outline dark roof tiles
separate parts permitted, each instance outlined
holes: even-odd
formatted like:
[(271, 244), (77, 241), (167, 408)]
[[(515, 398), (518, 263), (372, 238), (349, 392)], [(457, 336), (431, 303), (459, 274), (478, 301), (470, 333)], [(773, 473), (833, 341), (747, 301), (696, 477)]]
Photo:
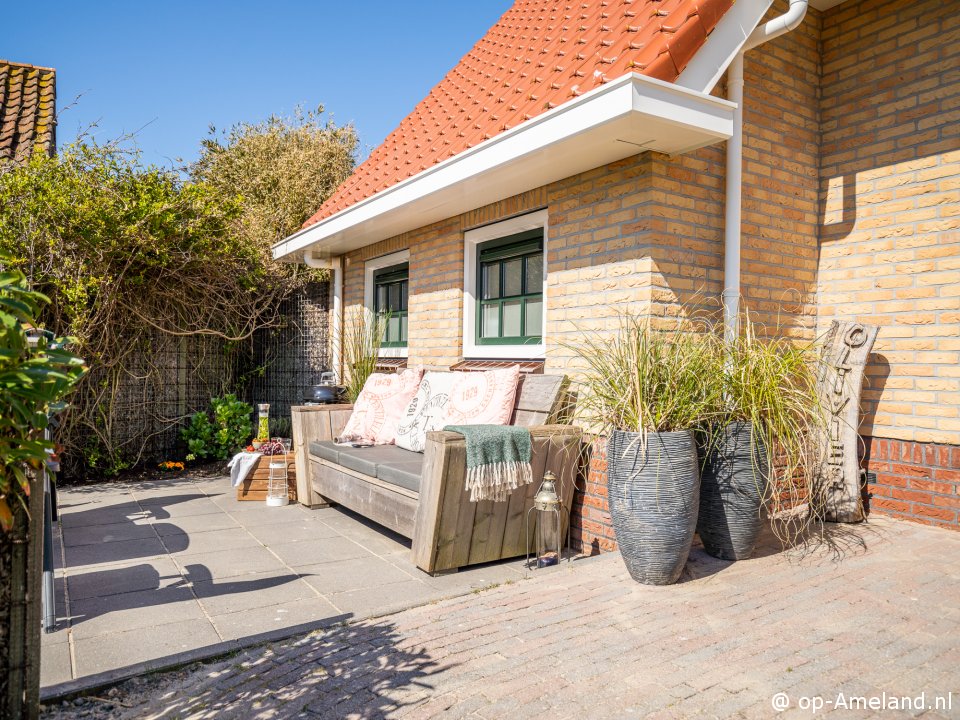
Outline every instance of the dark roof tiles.
[(8, 161), (23, 163), (34, 150), (50, 154), (55, 151), (55, 70), (0, 60), (0, 162)]

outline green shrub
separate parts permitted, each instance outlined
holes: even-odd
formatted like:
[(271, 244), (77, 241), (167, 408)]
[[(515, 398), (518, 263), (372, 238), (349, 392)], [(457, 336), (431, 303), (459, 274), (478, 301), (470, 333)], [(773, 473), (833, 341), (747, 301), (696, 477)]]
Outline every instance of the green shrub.
[(234, 394), (228, 394), (222, 397), (211, 399), (209, 412), (198, 412), (192, 416), (189, 424), (181, 430), (181, 436), (186, 441), (188, 448), (187, 460), (202, 459), (225, 460), (244, 447), (251, 436), (251, 418), (252, 408), (248, 403), (238, 400)]

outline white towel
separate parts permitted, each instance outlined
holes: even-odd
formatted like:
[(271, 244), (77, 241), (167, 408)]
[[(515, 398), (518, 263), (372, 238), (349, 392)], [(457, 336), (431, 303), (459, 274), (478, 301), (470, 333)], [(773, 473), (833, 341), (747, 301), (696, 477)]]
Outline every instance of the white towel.
[(227, 466), (231, 471), (231, 481), (233, 487), (238, 487), (244, 480), (257, 463), (262, 454), (258, 452), (240, 452), (231, 459)]

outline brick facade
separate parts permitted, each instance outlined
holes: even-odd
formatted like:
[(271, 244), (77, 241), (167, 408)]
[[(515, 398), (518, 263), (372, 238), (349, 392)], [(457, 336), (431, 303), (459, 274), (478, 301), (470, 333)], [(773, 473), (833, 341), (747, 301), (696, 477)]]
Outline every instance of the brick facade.
[[(741, 293), (758, 320), (777, 331), (810, 339), (838, 316), (879, 324), (882, 328), (864, 392), (865, 410), (861, 431), (873, 453), (865, 462), (878, 472), (871, 509), (957, 528), (957, 484), (941, 481), (940, 473), (956, 473), (955, 465), (936, 466), (937, 458), (953, 458), (936, 450), (918, 478), (900, 472), (908, 463), (886, 461), (890, 439), (945, 445), (913, 445), (925, 460), (928, 448), (960, 444), (960, 150), (956, 32), (960, 13), (949, 13), (938, 3), (899, 0), (866, 0), (846, 3), (824, 13), (811, 9), (800, 28), (746, 55)], [(362, 304), (365, 260), (403, 249), (410, 249), (409, 365), (444, 370), (463, 358), (464, 231), (537, 209), (547, 208), (546, 372), (577, 373), (577, 359), (566, 343), (574, 343), (583, 331), (614, 331), (621, 311), (643, 312), (669, 323), (681, 303), (718, 296), (722, 289), (725, 154), (722, 144), (675, 158), (646, 152), (358, 250), (346, 256), (345, 307)], [(605, 458), (601, 449), (594, 453), (583, 493), (574, 498), (574, 544), (603, 551), (616, 547), (606, 505)], [(786, 0), (777, 0), (770, 16), (786, 10)]]

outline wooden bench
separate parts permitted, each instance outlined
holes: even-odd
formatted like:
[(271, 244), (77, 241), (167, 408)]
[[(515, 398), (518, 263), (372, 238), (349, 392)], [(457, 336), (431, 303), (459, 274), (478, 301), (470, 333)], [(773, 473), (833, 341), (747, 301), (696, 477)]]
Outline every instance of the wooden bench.
[[(564, 505), (562, 530), (565, 534), (574, 491), (581, 432), (575, 426), (551, 424), (558, 417), (566, 384), (563, 376), (523, 375), (519, 386), (512, 424), (528, 427), (531, 431), (533, 483), (515, 490), (506, 502), (470, 502), (466, 486), (466, 450), (464, 437), (454, 432), (429, 432), (423, 456), (390, 446), (375, 449), (378, 454), (353, 451), (339, 452), (331, 442), (341, 431), (350, 415), (351, 405), (331, 405), (294, 408), (294, 444), (299, 472), (301, 465), (309, 472), (308, 503), (312, 506), (338, 503), (412, 540), (412, 559), (419, 568), (433, 574), (450, 571), (464, 566), (525, 555), (528, 545), (524, 522), (545, 471), (555, 472)], [(399, 468), (399, 472), (371, 474), (366, 466), (373, 466), (380, 458), (383, 468)], [(417, 462), (423, 462), (415, 483)], [(532, 520), (530, 532), (536, 531)]]

